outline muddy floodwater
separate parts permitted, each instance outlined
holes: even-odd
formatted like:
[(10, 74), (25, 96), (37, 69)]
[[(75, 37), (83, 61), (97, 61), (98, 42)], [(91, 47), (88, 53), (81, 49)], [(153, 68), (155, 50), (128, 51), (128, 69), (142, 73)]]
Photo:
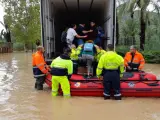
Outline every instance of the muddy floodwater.
[[(93, 97), (73, 97), (70, 99), (65, 99), (61, 97), (53, 98), (51, 96), (50, 90), (45, 85), (44, 91), (36, 91), (34, 88), (34, 79), (32, 74), (31, 53), (13, 53), (11, 54), (0, 54), (0, 120), (160, 120), (160, 98), (125, 98), (121, 101), (112, 101), (114, 100), (105, 101), (100, 97), (97, 98)], [(147, 72), (151, 72), (157, 75), (160, 75), (160, 65), (154, 65), (148, 64), (144, 67)]]

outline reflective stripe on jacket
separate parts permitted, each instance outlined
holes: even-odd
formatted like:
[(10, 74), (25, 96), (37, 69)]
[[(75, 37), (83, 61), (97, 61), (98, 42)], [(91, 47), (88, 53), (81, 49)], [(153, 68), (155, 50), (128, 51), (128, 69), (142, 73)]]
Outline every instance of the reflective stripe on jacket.
[[(131, 52), (127, 52), (124, 58), (124, 64), (125, 64), (125, 67), (130, 66), (131, 67), (133, 65), (133, 66), (138, 66), (138, 69), (140, 69), (141, 70), (144, 67), (145, 61), (143, 55), (137, 51), (136, 52), (134, 56), (133, 61), (131, 61), (132, 60), (132, 55)], [(133, 64), (131, 65), (131, 64)], [(132, 63), (131, 63), (132, 62)]]
[(97, 76), (101, 75), (102, 74), (102, 70), (104, 69), (109, 70), (118, 70), (120, 67), (120, 73), (122, 74), (124, 71), (124, 60), (121, 56), (116, 53), (112, 51), (108, 51), (107, 53), (102, 56), (101, 57), (98, 64), (96, 72)]
[(46, 72), (47, 73), (49, 69), (44, 59), (43, 54), (37, 51), (36, 53), (32, 55), (32, 59), (33, 73), (35, 78), (43, 76), (45, 76)]
[(69, 57), (70, 56), (64, 55), (60, 55), (62, 56), (58, 57), (52, 61), (51, 66), (51, 74), (55, 76), (67, 76), (72, 74), (73, 72), (73, 63)]

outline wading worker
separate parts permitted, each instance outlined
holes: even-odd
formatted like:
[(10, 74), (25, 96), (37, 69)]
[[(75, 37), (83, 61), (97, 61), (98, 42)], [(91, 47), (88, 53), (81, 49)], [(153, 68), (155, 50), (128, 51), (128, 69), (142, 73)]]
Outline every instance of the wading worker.
[(34, 78), (36, 78), (35, 88), (38, 90), (43, 90), (43, 86), (45, 79), (46, 74), (48, 74), (50, 70), (49, 66), (47, 65), (44, 59), (43, 52), (44, 54), (44, 48), (42, 46), (38, 46), (37, 48), (37, 52), (32, 55), (32, 60), (33, 70)]
[(63, 96), (66, 97), (70, 97), (70, 87), (69, 80), (68, 80), (71, 76), (71, 75), (73, 72), (73, 63), (70, 58), (71, 50), (70, 48), (65, 48), (64, 51), (64, 53), (52, 61), (51, 66), (52, 82), (52, 96), (56, 96), (58, 95), (59, 85), (60, 83), (63, 92)]
[(124, 59), (124, 62), (126, 69), (127, 72), (138, 71), (143, 69), (145, 62), (143, 55), (137, 51), (136, 47), (132, 45), (131, 47), (130, 45), (130, 52), (127, 52)]
[(120, 76), (124, 71), (124, 61), (122, 57), (115, 52), (112, 50), (114, 50), (114, 46), (110, 44), (106, 47), (108, 47), (108, 52), (101, 56), (101, 57), (99, 61), (98, 66), (96, 71), (97, 77), (101, 77), (100, 76), (102, 73), (102, 69), (104, 73), (103, 74), (103, 79), (104, 91), (103, 95), (104, 93), (104, 99), (110, 99), (110, 95), (111, 87), (113, 88), (114, 92), (114, 96), (115, 100), (121, 100), (120, 85)]

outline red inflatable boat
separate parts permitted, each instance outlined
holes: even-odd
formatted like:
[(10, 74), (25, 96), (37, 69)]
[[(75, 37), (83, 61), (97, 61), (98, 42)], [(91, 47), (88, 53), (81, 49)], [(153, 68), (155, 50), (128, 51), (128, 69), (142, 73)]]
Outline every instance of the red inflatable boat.
[[(124, 73), (124, 75), (121, 81), (121, 92), (123, 96), (130, 97), (160, 97), (160, 81), (156, 80), (156, 76), (152, 74), (146, 73)], [(73, 74), (70, 80), (71, 90), (71, 95), (74, 96), (103, 96), (103, 81), (96, 78), (86, 78), (81, 75), (77, 75)], [(51, 75), (48, 75), (46, 79), (46, 83), (50, 88), (51, 86)]]

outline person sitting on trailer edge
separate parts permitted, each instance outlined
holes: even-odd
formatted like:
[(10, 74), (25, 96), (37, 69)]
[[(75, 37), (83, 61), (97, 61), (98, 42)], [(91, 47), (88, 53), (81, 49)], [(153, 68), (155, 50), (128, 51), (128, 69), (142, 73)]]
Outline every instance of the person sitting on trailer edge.
[(72, 43), (71, 49), (71, 53), (70, 57), (73, 62), (73, 73), (76, 74), (77, 74), (78, 68), (78, 62), (79, 56), (81, 52), (82, 48), (83, 45), (79, 45), (76, 49), (76, 46), (73, 44)]
[(36, 78), (35, 88), (38, 90), (43, 90), (43, 85), (45, 81), (45, 77), (48, 73), (49, 75), (50, 68), (46, 63), (44, 59), (43, 52), (44, 54), (44, 48), (42, 46), (38, 46), (37, 48), (37, 52), (32, 55), (32, 62), (33, 70), (34, 78)]
[(143, 69), (145, 62), (143, 55), (137, 51), (136, 47), (133, 45), (131, 46), (130, 47), (130, 52), (127, 52), (124, 58), (124, 62), (126, 69), (127, 72), (137, 71), (141, 70), (140, 71)]
[(114, 46), (111, 44), (110, 44), (106, 47), (108, 47), (108, 52), (106, 54), (102, 55), (102, 56), (99, 61), (96, 73), (98, 78), (99, 78), (102, 73), (103, 70), (103, 78), (104, 94), (103, 92), (104, 96), (105, 101), (106, 99), (110, 99), (111, 90), (111, 86), (113, 88), (114, 92), (114, 96), (115, 100), (121, 100), (120, 85), (120, 77), (124, 71), (124, 59), (119, 55), (115, 52), (112, 50), (114, 50)]
[(64, 54), (61, 55), (52, 61), (51, 66), (52, 83), (52, 96), (56, 96), (58, 95), (59, 85), (60, 83), (63, 92), (63, 96), (65, 97), (69, 97), (71, 96), (70, 91), (70, 87), (69, 80), (73, 72), (73, 63), (70, 58), (71, 50), (70, 48), (65, 48), (64, 50)]
[(78, 38), (85, 38), (88, 36), (81, 36), (77, 34), (75, 30), (77, 26), (75, 25), (77, 24), (72, 24), (71, 26), (67, 31), (67, 35), (66, 40), (67, 38), (67, 44), (70, 49), (72, 44), (72, 43), (75, 37)]

